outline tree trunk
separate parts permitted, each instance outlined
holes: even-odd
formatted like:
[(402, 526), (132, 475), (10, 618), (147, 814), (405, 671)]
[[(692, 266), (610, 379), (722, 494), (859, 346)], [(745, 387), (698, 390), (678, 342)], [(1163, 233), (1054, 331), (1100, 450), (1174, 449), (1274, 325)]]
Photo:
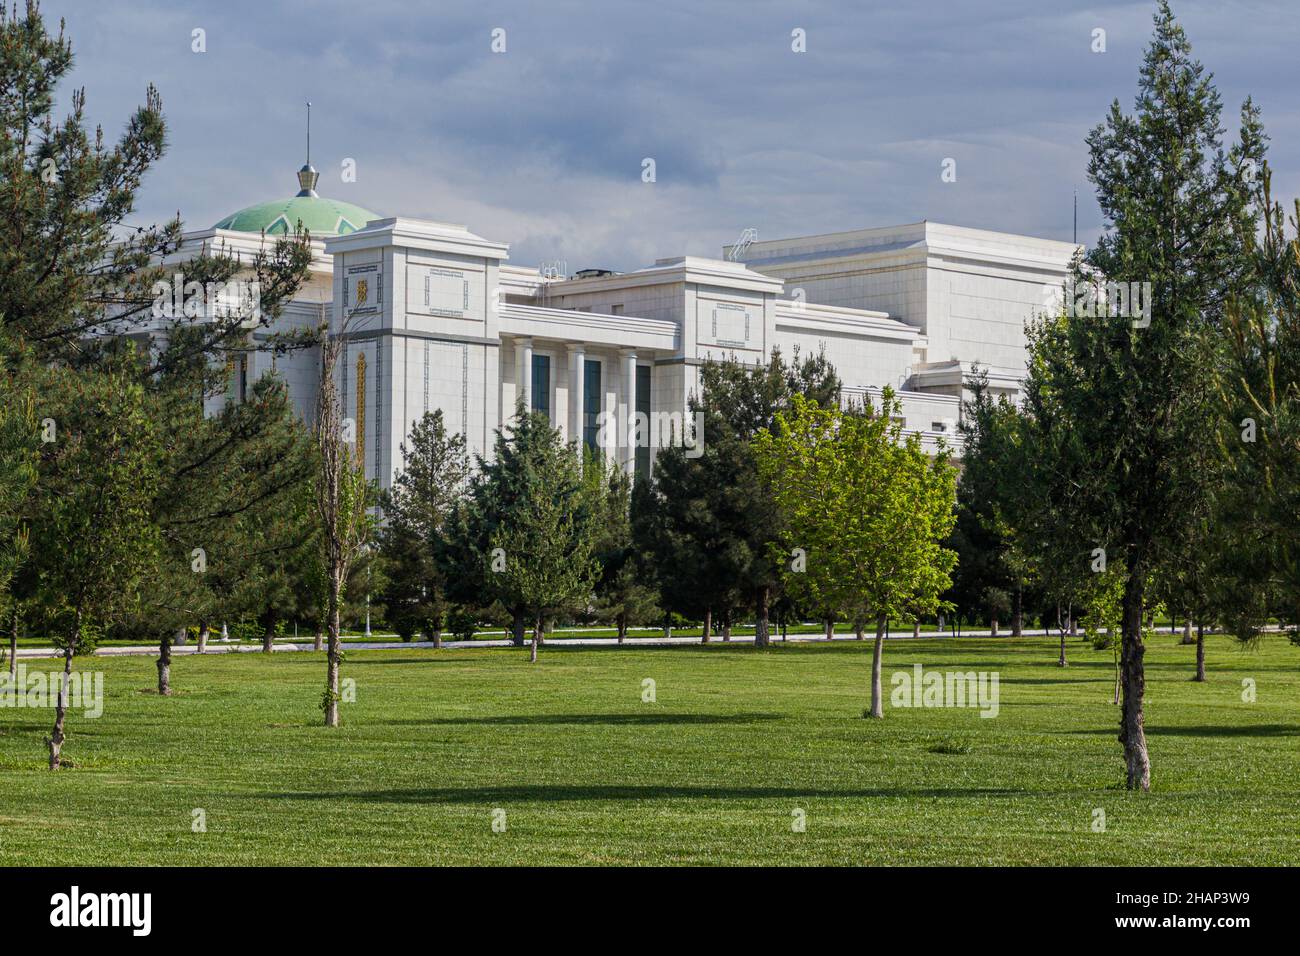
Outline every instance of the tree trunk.
[(724, 642), (731, 642), (731, 629), (732, 625), (731, 620), (731, 611), (729, 610), (723, 620), (723, 626), (722, 637)]
[(1143, 702), (1145, 688), (1144, 657), (1145, 651), (1142, 632), (1143, 571), (1139, 563), (1129, 569), (1123, 604), (1121, 667), (1122, 704), (1120, 741), (1124, 748), (1126, 767), (1126, 787), (1131, 790), (1150, 791), (1150, 765), (1145, 736)]
[(1060, 637), (1058, 667), (1068, 667), (1066, 655), (1066, 632), (1064, 628), (1059, 628), (1059, 633)]
[(1192, 623), (1190, 618), (1186, 618), (1184, 625), (1183, 636), (1181, 643), (1184, 645), (1190, 645), (1196, 642), (1196, 641), (1192, 634)]
[(210, 629), (208, 624), (205, 622), (200, 624), (197, 646), (197, 653), (201, 655), (205, 653), (210, 634)]
[(1023, 636), (1023, 601), (1022, 588), (1018, 582), (1015, 591), (1015, 602), (1012, 623), (1012, 633), (1014, 637), (1019, 637)]
[(318, 624), (313, 641), (313, 651), (320, 651), (324, 648), (325, 638), (325, 629), (323, 625)]
[(780, 622), (781, 642), (786, 643), (788, 636), (788, 625), (785, 616), (783, 615)]
[(882, 664), (885, 627), (885, 615), (880, 615), (877, 620), (877, 624), (872, 663), (872, 683), (871, 718), (883, 718)]
[(620, 612), (617, 617), (617, 643), (622, 644), (625, 642), (627, 630), (627, 616), (625, 612)]
[(1121, 701), (1122, 679), (1120, 660), (1120, 645), (1116, 643), (1112, 645), (1114, 658), (1114, 680), (1113, 705), (1118, 706)]
[(171, 651), (172, 641), (170, 632), (164, 632), (160, 640), (159, 650), (160, 654), (156, 662), (158, 673), (158, 693), (162, 696), (171, 696), (170, 679)]
[(328, 621), (327, 676), (324, 713), (326, 727), (339, 727), (340, 672), (341, 656), (340, 625), (340, 593), (342, 589), (342, 579), (332, 576), (330, 593), (328, 601)]
[[(58, 770), (61, 766), (61, 749), (65, 739), (64, 730), (68, 699), (68, 689), (74, 651), (78, 637), (72, 637), (64, 652), (64, 666), (59, 694), (56, 703), (56, 718), (51, 737), (46, 739), (49, 752), (49, 769)], [(76, 626), (76, 636), (80, 635), (79, 616)]]
[(855, 634), (855, 640), (861, 641), (865, 640), (865, 623), (860, 617), (854, 620)]
[(526, 627), (524, 615), (522, 611), (514, 612), (512, 628), (512, 642), (516, 647), (523, 647), (525, 644), (525, 637)]
[(535, 622), (533, 630), (530, 654), (530, 663), (537, 663), (538, 648), (541, 642), (542, 636), (542, 622), (540, 618)]
[(710, 643), (712, 623), (712, 612), (710, 607), (705, 612), (703, 624), (702, 637), (702, 643)]
[(998, 620), (996, 616), (991, 618), (991, 637), (998, 637)]
[(9, 669), (11, 681), (16, 679), (17, 651), (17, 644), (20, 626), (20, 616), (16, 606), (13, 611), (12, 625), (9, 637)]
[(433, 639), (434, 649), (442, 649), (443, 643), (443, 630), (441, 625), (439, 625), (434, 627), (432, 637)]
[(273, 639), (275, 635), (274, 623), (268, 623), (265, 627), (264, 632), (262, 649), (263, 653), (273, 653)]
[(828, 617), (824, 619), (824, 636), (827, 641), (833, 640), (835, 622), (833, 617)]
[(921, 625), (918, 618), (918, 620), (914, 621), (913, 628), (913, 637), (919, 639), (921, 632)]
[(1197, 626), (1196, 645), (1196, 673), (1194, 679), (1197, 682), (1206, 682), (1204, 644), (1204, 624), (1199, 622)]
[(755, 647), (766, 648), (770, 643), (770, 586), (764, 585), (758, 589), (757, 600), (758, 610), (755, 634)]

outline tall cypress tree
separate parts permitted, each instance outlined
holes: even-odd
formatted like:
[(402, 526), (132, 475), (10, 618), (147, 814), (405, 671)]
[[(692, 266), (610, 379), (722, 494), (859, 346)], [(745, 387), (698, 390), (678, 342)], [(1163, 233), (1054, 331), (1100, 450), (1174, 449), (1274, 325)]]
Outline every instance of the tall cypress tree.
[(1115, 308), (1069, 310), (1043, 321), (1032, 335), (1027, 401), (1039, 426), (1052, 421), (1056, 429), (1028, 451), (1041, 465), (1042, 488), (1066, 511), (1079, 533), (1074, 561), (1096, 565), (1098, 553), (1123, 569), (1121, 676), (1123, 695), (1120, 732), (1129, 789), (1150, 789), (1150, 766), (1144, 726), (1143, 613), (1153, 572), (1177, 560), (1189, 517), (1197, 515), (1210, 487), (1205, 467), (1213, 413), (1211, 378), (1205, 372), (1207, 345), (1230, 296), (1250, 278), (1240, 227), (1250, 222), (1248, 177), (1262, 160), (1263, 140), (1256, 125), (1244, 130), (1241, 144), (1229, 153), (1223, 149), (1219, 96), (1165, 0), (1161, 0), (1140, 76), (1135, 111), (1127, 115), (1115, 101), (1106, 120), (1089, 135), (1089, 171), (1105, 221), (1105, 231), (1076, 277), (1077, 286), (1100, 280), (1130, 291), (1130, 303), (1145, 298), (1148, 308), (1115, 315)]

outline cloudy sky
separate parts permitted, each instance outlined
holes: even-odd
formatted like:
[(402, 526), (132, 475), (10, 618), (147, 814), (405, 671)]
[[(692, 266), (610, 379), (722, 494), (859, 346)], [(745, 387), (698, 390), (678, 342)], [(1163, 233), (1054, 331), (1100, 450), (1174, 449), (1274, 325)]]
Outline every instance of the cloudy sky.
[[(321, 172), (320, 192), (382, 213), (463, 223), (481, 235), (508, 242), (516, 264), (563, 258), (569, 267), (637, 268), (665, 255), (716, 255), (747, 226), (768, 238), (931, 220), (1069, 240), (1073, 189), (1079, 189), (1079, 239), (1090, 242), (1101, 224), (1085, 175), (1084, 138), (1115, 97), (1130, 108), (1155, 2), (1088, 3), (1065, 0), (947, 0), (833, 3), (756, 0), (551, 0), (547, 2), (359, 0), (43, 0), (47, 18), (65, 18), (77, 59), (72, 83), (87, 88), (90, 117), (115, 135), (151, 81), (161, 92), (170, 128), (170, 151), (147, 182), (136, 220), (150, 221), (180, 210), (189, 228), (205, 227), (243, 205), (292, 194), (304, 155), (304, 102), (313, 102), (312, 162)], [(1261, 105), (1271, 138), (1276, 194), (1300, 195), (1300, 25), (1293, 0), (1174, 0), (1198, 56), (1216, 76), (1230, 132), (1247, 93)], [(944, 159), (956, 159), (956, 182), (940, 181)], [(657, 182), (642, 183), (642, 162), (654, 158)], [(791, 51), (795, 28), (806, 33), (806, 53)], [(207, 52), (192, 52), (194, 30), (203, 29)], [(341, 181), (346, 159), (355, 160), (356, 182)], [(496, 28), (505, 30), (505, 53), (491, 50)], [(1091, 52), (1097, 28), (1105, 30), (1105, 53)]]

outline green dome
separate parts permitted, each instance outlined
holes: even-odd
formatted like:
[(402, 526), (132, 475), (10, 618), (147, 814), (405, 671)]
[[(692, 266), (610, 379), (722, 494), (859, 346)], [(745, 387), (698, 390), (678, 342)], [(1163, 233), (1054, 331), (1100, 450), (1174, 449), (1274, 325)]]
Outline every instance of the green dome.
[(240, 210), (215, 223), (215, 228), (273, 235), (283, 235), (293, 233), (299, 222), (314, 236), (341, 235), (354, 232), (364, 227), (367, 221), (382, 218), (375, 213), (350, 203), (316, 196), (298, 196), (261, 203)]

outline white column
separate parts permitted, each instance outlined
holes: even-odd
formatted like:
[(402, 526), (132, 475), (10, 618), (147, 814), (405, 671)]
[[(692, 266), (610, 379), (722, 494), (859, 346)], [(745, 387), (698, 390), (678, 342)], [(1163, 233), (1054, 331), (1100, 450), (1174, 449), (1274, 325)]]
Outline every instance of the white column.
[(569, 442), (576, 442), (580, 452), (582, 448), (585, 395), (585, 344), (575, 344), (569, 346), (570, 364), (570, 382), (568, 394), (569, 408)]
[[(515, 343), (516, 367), (516, 403), (522, 399), (525, 415), (531, 411), (532, 397), (532, 361), (533, 357), (532, 340), (528, 338), (516, 338)], [(511, 413), (513, 417), (513, 408)]]
[(637, 357), (635, 350), (622, 350), (620, 354), (623, 360), (623, 407), (619, 425), (620, 433), (619, 441), (622, 451), (622, 463), (626, 472), (631, 476), (635, 465), (635, 448), (632, 429), (635, 410)]

